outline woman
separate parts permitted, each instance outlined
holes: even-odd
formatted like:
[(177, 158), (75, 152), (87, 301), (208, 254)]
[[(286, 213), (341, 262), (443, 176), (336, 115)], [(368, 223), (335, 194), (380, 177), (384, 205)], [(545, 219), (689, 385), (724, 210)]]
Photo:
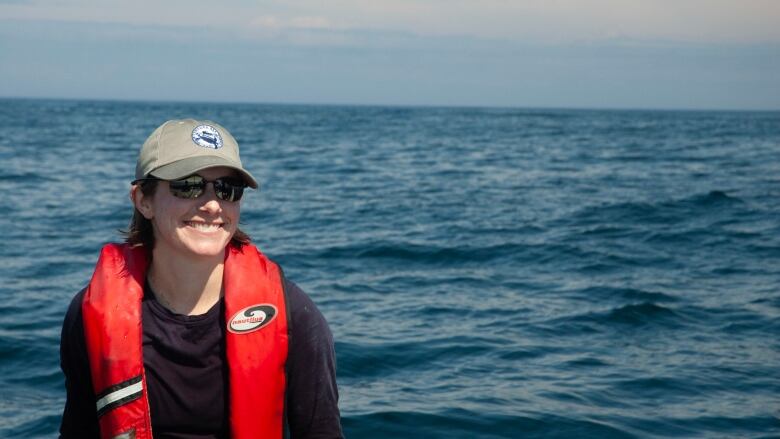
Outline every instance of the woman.
[(129, 195), (136, 209), (124, 244), (110, 244), (104, 247), (89, 285), (74, 298), (64, 320), (61, 343), (61, 366), (66, 377), (67, 400), (60, 430), (62, 438), (194, 438), (325, 437), (341, 437), (332, 335), (324, 319), (309, 298), (293, 283), (285, 279), (281, 269), (250, 244), (248, 236), (239, 229), (240, 203), (245, 187), (258, 188), (254, 177), (242, 167), (237, 142), (223, 127), (210, 121), (171, 120), (158, 127), (142, 145)]

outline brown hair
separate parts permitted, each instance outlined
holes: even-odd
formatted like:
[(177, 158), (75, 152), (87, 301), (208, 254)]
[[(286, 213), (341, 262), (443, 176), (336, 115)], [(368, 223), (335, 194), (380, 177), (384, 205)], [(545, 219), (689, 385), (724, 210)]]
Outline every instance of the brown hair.
[[(125, 242), (133, 246), (142, 245), (149, 249), (153, 249), (155, 240), (152, 222), (140, 213), (137, 208), (134, 208), (133, 216), (127, 230), (119, 230), (125, 237)], [(149, 197), (153, 196), (158, 186), (158, 181), (151, 179), (149, 180), (144, 180), (138, 183), (139, 189), (144, 196)], [(231, 239), (231, 244), (238, 248), (250, 243), (251, 239), (246, 233), (238, 228)]]

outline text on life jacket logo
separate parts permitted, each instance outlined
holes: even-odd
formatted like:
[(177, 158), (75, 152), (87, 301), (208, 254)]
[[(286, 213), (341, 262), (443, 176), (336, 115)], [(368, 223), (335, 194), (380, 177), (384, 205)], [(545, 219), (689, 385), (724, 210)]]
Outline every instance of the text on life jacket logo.
[(243, 309), (236, 313), (230, 320), (228, 324), (228, 330), (233, 333), (240, 334), (251, 332), (262, 328), (270, 323), (277, 316), (277, 309), (274, 305), (268, 304), (256, 304)]
[(222, 147), (223, 141), (221, 136), (217, 129), (209, 125), (199, 125), (192, 130), (192, 140), (199, 146), (207, 148), (218, 149)]

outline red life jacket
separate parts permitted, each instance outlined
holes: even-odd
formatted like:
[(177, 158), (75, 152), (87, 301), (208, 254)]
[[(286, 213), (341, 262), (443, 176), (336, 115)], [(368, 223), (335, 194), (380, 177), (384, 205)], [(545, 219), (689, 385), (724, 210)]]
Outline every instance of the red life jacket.
[[(288, 351), (288, 319), (280, 268), (252, 245), (246, 245), (239, 249), (230, 245), (226, 251), (223, 281), (228, 330), (226, 334), (226, 354), (229, 371), (230, 426), (232, 438), (282, 437), (284, 428), (285, 393), (286, 383), (285, 365)], [(146, 250), (143, 246), (131, 247), (126, 244), (108, 244), (103, 249), (82, 304), (84, 328), (93, 387), (95, 391), (101, 437), (105, 439), (123, 438), (152, 439), (152, 431), (142, 354), (142, 330), (141, 303), (148, 261)]]

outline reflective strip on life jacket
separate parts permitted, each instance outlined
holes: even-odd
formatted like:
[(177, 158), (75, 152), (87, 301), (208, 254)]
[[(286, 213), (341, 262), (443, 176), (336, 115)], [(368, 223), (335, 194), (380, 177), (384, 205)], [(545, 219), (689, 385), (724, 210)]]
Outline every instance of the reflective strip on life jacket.
[[(232, 245), (227, 247), (223, 279), (225, 297), (226, 319), (229, 329), (226, 333), (226, 359), (228, 366), (231, 437), (241, 439), (260, 437), (283, 437), (286, 379), (285, 366), (288, 350), (288, 317), (281, 270), (253, 246), (245, 244), (240, 250)], [(126, 244), (108, 244), (103, 249), (82, 304), (83, 320), (92, 381), (96, 394), (96, 406), (102, 439), (124, 438), (152, 439), (151, 419), (143, 364), (141, 303), (148, 261), (146, 249), (140, 246), (132, 247)], [(230, 330), (233, 321), (238, 330)]]
[(100, 418), (105, 412), (141, 397), (143, 394), (143, 389), (142, 376), (138, 376), (127, 381), (107, 389), (96, 397), (97, 399), (96, 405), (98, 418)]

